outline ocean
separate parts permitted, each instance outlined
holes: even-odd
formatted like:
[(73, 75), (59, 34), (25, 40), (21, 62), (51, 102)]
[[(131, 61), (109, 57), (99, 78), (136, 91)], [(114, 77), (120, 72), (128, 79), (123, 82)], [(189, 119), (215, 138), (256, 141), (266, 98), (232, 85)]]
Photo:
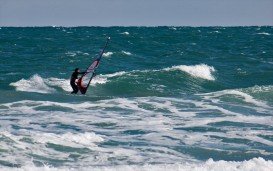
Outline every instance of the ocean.
[[(0, 170), (84, 170), (107, 171), (114, 170), (143, 171), (181, 171), (202, 170), (206, 171), (217, 170), (263, 170), (273, 170), (273, 27), (264, 26), (262, 27), (4, 27), (0, 28), (0, 158)], [(74, 69), (78, 67), (83, 71), (87, 68), (103, 46), (108, 35), (111, 40), (96, 72), (97, 76), (92, 81), (90, 87), (85, 95), (72, 95), (69, 80)]]

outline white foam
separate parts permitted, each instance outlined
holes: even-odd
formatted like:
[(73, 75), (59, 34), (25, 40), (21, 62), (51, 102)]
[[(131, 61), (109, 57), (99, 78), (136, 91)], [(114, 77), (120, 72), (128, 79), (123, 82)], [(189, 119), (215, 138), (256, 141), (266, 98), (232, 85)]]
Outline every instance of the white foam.
[(130, 52), (122, 51), (122, 53), (129, 56), (132, 55)]
[(97, 84), (104, 84), (108, 82), (107, 78), (100, 75), (99, 75), (95, 77), (94, 77), (91, 82), (90, 84), (93, 86)]
[(252, 93), (267, 92), (268, 93), (269, 92), (273, 92), (273, 86), (272, 85), (264, 86), (256, 86), (258, 85), (251, 87), (246, 89), (246, 91), (250, 91)]
[(120, 34), (129, 35), (129, 32), (124, 32)]
[(35, 74), (29, 79), (30, 80), (22, 79), (16, 82), (12, 83), (10, 83), (10, 85), (15, 87), (17, 91), (38, 92), (36, 93), (51, 93), (55, 91), (55, 89), (50, 87), (45, 83), (44, 79), (37, 74)]
[(65, 54), (72, 57), (76, 56), (76, 53), (74, 52), (69, 52), (65, 53)]
[[(55, 78), (53, 77), (47, 78), (43, 78), (37, 74), (34, 75), (28, 79), (22, 79), (16, 82), (10, 83), (10, 85), (15, 87), (17, 91), (35, 92), (40, 93), (52, 93), (56, 91), (56, 89), (52, 87), (59, 87), (65, 91), (69, 92), (73, 90), (72, 89), (70, 85), (70, 80), (68, 79)], [(120, 72), (116, 72), (116, 73), (101, 75), (103, 74), (98, 75), (94, 77), (91, 83), (92, 87), (98, 84), (104, 84), (108, 82), (108, 78), (116, 77), (121, 76), (129, 73), (122, 71)]]
[(98, 75), (92, 79), (94, 80), (91, 81), (91, 85), (93, 85), (93, 86), (97, 84), (104, 84), (108, 82), (108, 78), (117, 77), (127, 74), (127, 72), (121, 71), (120, 72), (116, 72), (111, 74), (107, 74), (103, 75), (103, 74)]
[[(189, 131), (174, 129), (180, 127), (196, 127), (194, 126), (211, 127), (207, 124), (226, 121), (242, 123), (258, 123), (264, 125), (272, 125), (272, 117), (264, 116), (251, 116), (238, 113), (232, 112), (232, 108), (221, 106), (221, 103), (213, 101), (209, 99), (192, 99), (157, 97), (139, 97), (135, 98), (120, 98), (94, 101), (78, 102), (69, 102), (31, 101), (27, 100), (11, 103), (1, 104), (0, 107), (5, 106), (3, 113), (19, 120), (4, 121), (1, 126), (0, 130), (9, 130), (9, 134), (3, 134), (16, 142), (11, 145), (2, 140), (0, 144), (4, 149), (10, 149), (9, 156), (17, 156), (3, 160), (26, 166), (26, 153), (38, 154), (51, 159), (60, 158), (70, 161), (69, 153), (52, 149), (46, 147), (47, 143), (58, 144), (71, 147), (88, 148), (93, 151), (87, 154), (80, 154), (80, 159), (70, 164), (66, 163), (58, 168), (51, 169), (68, 169), (73, 167), (77, 170), (87, 169), (92, 170), (96, 169), (99, 170), (107, 169), (128, 170), (138, 169), (143, 170), (173, 170), (178, 165), (177, 169), (201, 169), (213, 170), (220, 161), (215, 161), (209, 166), (207, 162), (197, 163), (183, 163), (187, 159), (192, 162), (194, 162), (190, 157), (164, 146), (165, 143), (171, 146), (178, 146), (182, 143), (188, 145), (196, 146), (203, 148), (229, 152), (225, 147), (236, 147), (236, 149), (251, 149), (247, 152), (257, 152), (258, 154), (271, 153), (267, 151), (258, 152), (260, 150), (248, 144), (228, 143), (223, 142), (221, 138), (213, 138), (217, 137), (244, 139), (272, 146), (273, 143), (265, 138), (260, 137), (260, 135), (272, 135), (272, 131), (263, 129), (253, 130), (244, 127), (236, 126), (224, 126), (220, 128), (223, 132), (216, 132), (208, 130), (205, 132)], [(55, 129), (59, 123), (66, 125), (74, 125), (82, 131), (70, 133), (71, 129)], [(127, 142), (124, 146), (121, 142), (118, 147), (109, 145), (103, 146), (98, 145), (101, 141), (110, 141)], [(141, 135), (130, 135), (120, 134), (127, 130), (142, 130), (147, 133)], [(63, 112), (46, 111), (40, 110), (50, 106), (67, 109)], [(146, 141), (150, 145), (134, 147), (126, 144), (130, 142)], [(106, 123), (113, 124), (110, 129), (96, 125), (99, 123)], [(14, 131), (11, 127), (13, 125), (32, 129), (26, 129), (22, 133), (22, 129)], [(25, 137), (29, 137), (35, 144), (31, 144), (19, 140)], [(166, 163), (166, 165), (141, 165), (146, 163)], [(21, 110), (21, 107), (33, 109), (34, 113)], [(242, 170), (243, 161), (235, 165)], [(233, 163), (227, 162), (226, 167), (235, 167)], [(125, 164), (134, 162), (140, 164), (139, 166)], [(264, 164), (254, 166), (264, 167), (268, 164), (266, 160)], [(16, 147), (26, 149), (22, 153)], [(217, 113), (217, 117), (211, 116), (210, 113)], [(47, 124), (46, 128), (41, 127), (40, 124)], [(9, 114), (19, 114), (23, 113), (28, 115), (10, 115)], [(22, 162), (17, 161), (18, 157)], [(39, 124), (30, 124), (30, 122)]]
[(191, 66), (183, 65), (174, 66), (170, 68), (168, 68), (162, 69), (166, 71), (179, 70), (185, 72), (191, 75), (192, 76), (204, 79), (211, 80), (215, 80), (215, 77), (211, 74), (216, 71), (215, 70), (214, 67), (206, 65), (207, 64), (198, 64), (200, 65), (195, 65)]
[(212, 31), (215, 33), (220, 33), (222, 32), (215, 30), (217, 31)]
[[(87, 56), (90, 54), (86, 52), (76, 51), (69, 51), (65, 53), (68, 57), (69, 56), (73, 57), (77, 55), (78, 54), (79, 55), (83, 55)], [(73, 33), (71, 32), (66, 32), (69, 33)]]
[(261, 32), (256, 34), (263, 35), (268, 35), (268, 36), (272, 34), (265, 32)]
[(68, 132), (69, 133), (62, 134), (44, 133), (36, 135), (36, 137), (34, 138), (36, 142), (43, 143), (51, 143), (69, 146), (75, 147), (79, 147), (80, 144), (80, 146), (87, 147), (85, 146), (92, 147), (96, 145), (93, 143), (96, 143), (104, 141), (102, 137), (99, 136), (92, 132), (78, 133), (77, 134)]
[(103, 57), (109, 57), (113, 55), (113, 52), (105, 52), (107, 53), (103, 53)]
[(124, 71), (119, 71), (121, 72), (116, 72), (111, 74), (101, 75), (107, 77), (108, 78), (120, 76), (127, 74), (128, 74), (128, 73)]
[(66, 79), (63, 79), (51, 77), (52, 78), (45, 79), (45, 81), (48, 85), (52, 86), (56, 86), (61, 88), (65, 91), (72, 91), (72, 89), (70, 85), (70, 80)]
[[(18, 72), (11, 72), (9, 73), (4, 74), (6, 75), (20, 75), (22, 73)], [(0, 52), (1, 52), (1, 51), (0, 50)]]
[(1, 170), (18, 171), (64, 171), (81, 170), (86, 171), (90, 170), (95, 171), (253, 171), (257, 170), (262, 171), (271, 171), (273, 167), (273, 160), (265, 160), (260, 157), (258, 158), (254, 158), (247, 161), (226, 161), (222, 160), (218, 161), (214, 161), (213, 159), (210, 159), (205, 162), (193, 163), (183, 162), (185, 163), (165, 164), (155, 164), (133, 165), (129, 165), (95, 166), (89, 166), (77, 168), (66, 167), (62, 167), (58, 168), (46, 165), (42, 167), (38, 167), (33, 164), (26, 165), (18, 168), (3, 167)]

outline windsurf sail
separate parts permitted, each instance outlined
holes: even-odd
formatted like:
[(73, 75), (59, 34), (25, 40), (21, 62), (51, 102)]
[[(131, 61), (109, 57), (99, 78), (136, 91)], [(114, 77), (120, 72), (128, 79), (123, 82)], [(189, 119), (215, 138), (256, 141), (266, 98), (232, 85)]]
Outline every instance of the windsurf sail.
[(86, 93), (90, 84), (92, 80), (95, 76), (95, 71), (99, 65), (101, 59), (103, 54), (104, 53), (107, 46), (109, 42), (110, 38), (111, 37), (108, 37), (106, 42), (103, 48), (96, 58), (91, 64), (85, 71), (85, 72), (79, 79), (77, 83), (77, 85), (81, 93), (84, 94)]

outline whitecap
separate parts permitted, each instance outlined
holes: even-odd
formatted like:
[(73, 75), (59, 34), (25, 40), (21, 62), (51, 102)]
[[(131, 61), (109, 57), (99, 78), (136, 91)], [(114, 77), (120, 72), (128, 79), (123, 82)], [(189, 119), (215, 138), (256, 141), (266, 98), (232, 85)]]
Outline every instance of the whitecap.
[(22, 73), (18, 72), (11, 72), (9, 73), (4, 74), (6, 75), (20, 75)]
[(121, 72), (117, 72), (110, 74), (102, 75), (108, 78), (114, 77), (121, 76), (125, 74), (127, 74), (127, 72), (123, 71), (119, 71)]
[(215, 72), (215, 71), (214, 67), (206, 65), (207, 64), (201, 64), (197, 65), (191, 65), (193, 66), (182, 65), (174, 66), (170, 68), (166, 68), (162, 70), (168, 71), (179, 70), (187, 73), (194, 77), (196, 77), (209, 80), (215, 80), (215, 77), (211, 74)]
[(86, 52), (76, 51), (69, 51), (65, 53), (68, 57), (69, 56), (73, 57), (77, 55), (83, 55), (87, 56), (90, 54)]
[(100, 76), (102, 75), (97, 75), (99, 76), (94, 77), (91, 82), (90, 85), (95, 86), (97, 84), (104, 84), (108, 82), (107, 78)]
[(177, 28), (175, 27), (171, 27), (168, 29), (177, 30)]
[(111, 52), (105, 52), (107, 53), (103, 53), (103, 57), (109, 57), (113, 55), (115, 53)]
[(217, 33), (217, 34), (221, 33), (221, 32), (217, 30), (215, 31), (208, 32), (211, 33)]
[[(10, 83), (10, 86), (14, 86), (18, 92), (19, 91), (33, 92), (42, 93), (52, 93), (56, 91), (57, 90), (52, 87), (58, 87), (65, 91), (69, 92), (73, 90), (72, 89), (70, 85), (70, 81), (69, 79), (57, 78), (53, 77), (47, 78), (43, 78), (37, 74), (34, 75), (28, 79), (22, 79), (16, 82)], [(117, 72), (110, 74), (106, 74), (104, 75), (102, 74), (95, 76), (91, 82), (91, 85), (94, 86), (98, 84), (104, 84), (108, 82), (108, 78), (116, 77), (121, 76), (129, 73), (122, 71), (118, 72)]]
[(122, 53), (129, 56), (132, 55), (130, 52), (122, 51)]
[(69, 52), (65, 53), (67, 56), (71, 56), (72, 57), (76, 56), (76, 53), (74, 52)]
[(27, 79), (22, 79), (16, 82), (12, 83), (10, 83), (10, 85), (15, 87), (17, 91), (35, 92), (40, 93), (51, 93), (55, 91), (55, 89), (50, 87), (46, 84), (44, 79), (37, 74), (34, 74), (30, 79), (26, 80)]
[(124, 32), (120, 34), (129, 35), (129, 32)]
[(52, 78), (45, 79), (46, 84), (50, 85), (51, 86), (56, 86), (61, 88), (65, 91), (72, 91), (72, 89), (70, 85), (70, 80), (66, 79), (63, 79), (51, 77)]
[(268, 35), (268, 36), (272, 34), (265, 32), (261, 32), (256, 34), (263, 35)]
[(104, 84), (108, 82), (109, 81), (108, 78), (116, 77), (121, 76), (125, 74), (127, 74), (127, 72), (121, 71), (120, 72), (116, 72), (111, 74), (107, 74), (103, 75), (103, 74), (98, 75), (92, 79), (94, 80), (91, 81), (91, 85), (94, 86), (97, 84)]
[(257, 93), (261, 92), (265, 93), (266, 91), (266, 93), (271, 92), (273, 92), (273, 86), (271, 85), (263, 86), (259, 86), (255, 85), (257, 86), (251, 87), (246, 89), (246, 91), (248, 91), (252, 93)]
[[(45, 82), (50, 86), (56, 86), (61, 88), (65, 91), (72, 91), (72, 89), (70, 85), (70, 80), (68, 79), (64, 79), (56, 78), (50, 77), (52, 78), (45, 79)], [(109, 77), (106, 73), (106, 75), (103, 75), (101, 74), (94, 77), (91, 82), (90, 85), (94, 86), (98, 84), (104, 84), (108, 82), (107, 78), (111, 77), (112, 76), (118, 76), (121, 74), (119, 73), (114, 73), (112, 74), (108, 74), (110, 75)]]

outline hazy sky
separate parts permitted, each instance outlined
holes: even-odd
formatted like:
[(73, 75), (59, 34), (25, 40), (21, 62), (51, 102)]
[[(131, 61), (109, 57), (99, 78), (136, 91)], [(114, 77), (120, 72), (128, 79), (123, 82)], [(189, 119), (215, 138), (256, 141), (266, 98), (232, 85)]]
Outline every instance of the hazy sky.
[(50, 26), (54, 25), (59, 26), (144, 26), (172, 25), (177, 26), (216, 26), (255, 25), (273, 25), (273, 0), (0, 0), (0, 26)]

